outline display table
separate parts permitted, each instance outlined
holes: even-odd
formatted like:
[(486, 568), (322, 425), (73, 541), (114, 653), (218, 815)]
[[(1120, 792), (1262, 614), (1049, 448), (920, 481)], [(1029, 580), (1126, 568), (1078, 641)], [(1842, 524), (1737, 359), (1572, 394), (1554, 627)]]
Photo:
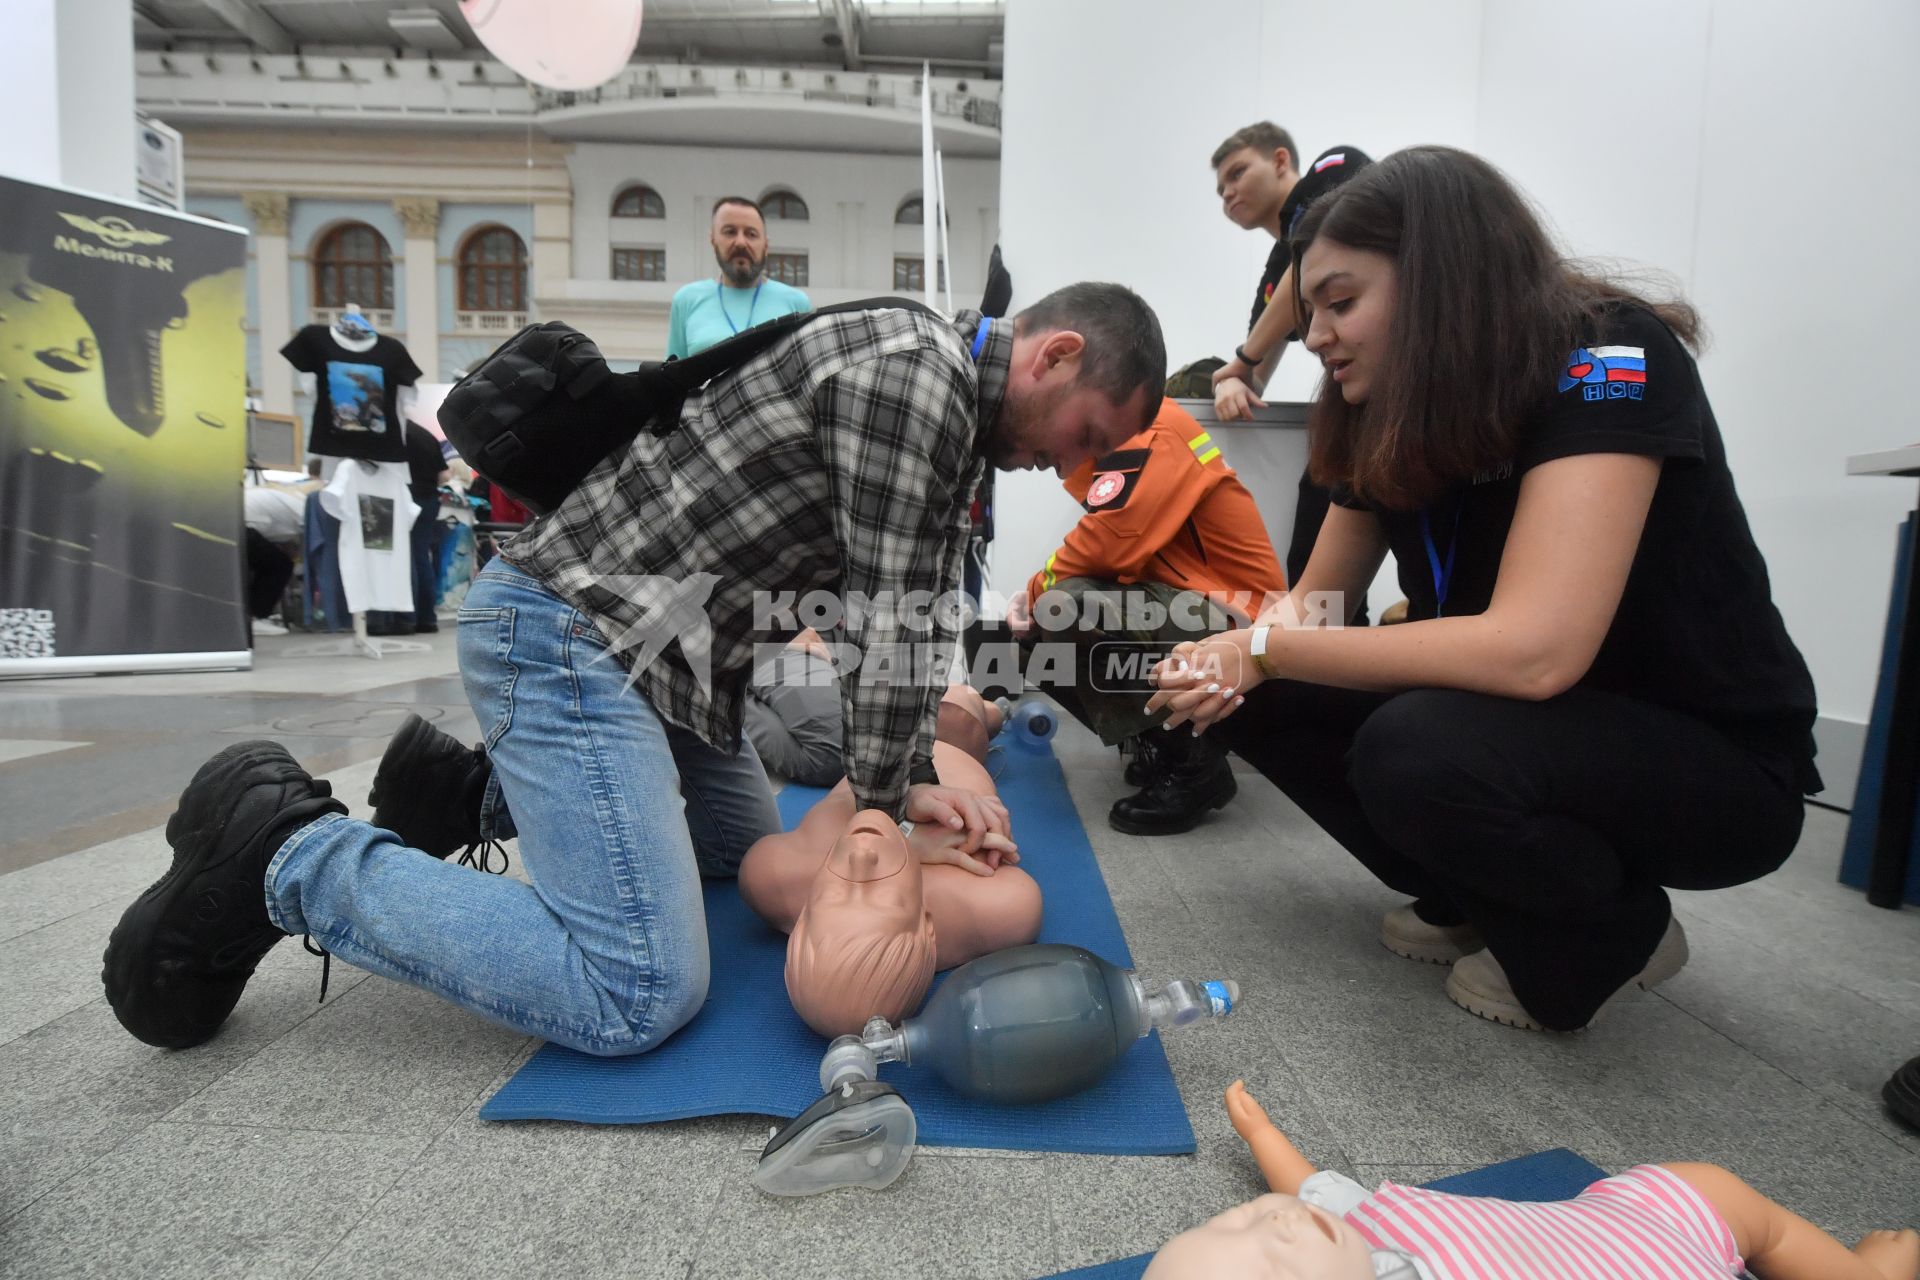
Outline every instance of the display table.
[[(1857, 799), (1852, 824), (1871, 823), (1871, 853), (1864, 885), (1869, 903), (1882, 908), (1899, 909), (1907, 895), (1914, 837), (1916, 800), (1920, 797), (1920, 546), (1915, 545), (1920, 516), (1918, 507), (1902, 528), (1893, 594), (1899, 612), (1889, 620), (1881, 672), (1882, 687), (1875, 698), (1875, 717), (1884, 716), (1885, 726), (1870, 726), (1869, 742), (1883, 736), (1885, 746), (1879, 774), (1879, 793), (1870, 813), (1863, 813)], [(1903, 449), (1852, 456), (1847, 461), (1847, 475), (1920, 477), (1920, 445)], [(1869, 770), (1863, 770), (1862, 797), (1868, 791)]]

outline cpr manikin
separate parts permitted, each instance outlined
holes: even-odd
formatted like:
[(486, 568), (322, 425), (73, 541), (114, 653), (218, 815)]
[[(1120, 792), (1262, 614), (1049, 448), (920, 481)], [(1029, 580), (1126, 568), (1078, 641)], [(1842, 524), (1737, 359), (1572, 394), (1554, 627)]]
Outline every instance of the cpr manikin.
[(790, 933), (785, 973), (786, 987), (796, 1012), (817, 1032), (830, 1037), (858, 1029), (873, 1015), (895, 1021), (918, 1007), (935, 973), (936, 942), (933, 921), (923, 904), (922, 868), (897, 824), (881, 810), (859, 812), (834, 846), (810, 886), (808, 899)]
[[(749, 852), (738, 873), (742, 897), (769, 925), (790, 934), (786, 975), (790, 999), (806, 1023), (826, 1037), (859, 1032), (875, 1014), (894, 1019), (918, 1007), (934, 972), (1037, 937), (1042, 913), (1041, 891), (1031, 877), (1017, 867), (1018, 851), (1008, 842), (991, 835), (976, 855), (949, 863), (932, 861), (959, 848), (964, 835), (933, 824), (920, 824), (908, 835), (877, 810), (857, 815), (850, 786), (844, 780), (811, 809), (794, 831), (763, 837)], [(968, 686), (954, 686), (943, 700), (933, 759), (943, 784), (995, 797), (993, 779), (984, 765), (990, 733), (999, 727), (999, 712)]]
[(1643, 1276), (1736, 1278), (1745, 1266), (1759, 1280), (1916, 1280), (1920, 1275), (1920, 1237), (1913, 1230), (1872, 1232), (1852, 1250), (1716, 1166), (1686, 1163), (1643, 1165), (1595, 1183), (1571, 1201), (1528, 1205), (1384, 1184), (1372, 1194), (1344, 1175), (1318, 1170), (1295, 1149), (1238, 1081), (1227, 1090), (1227, 1110), (1273, 1191), (1177, 1237), (1158, 1253), (1146, 1272), (1148, 1280), (1206, 1280), (1229, 1275), (1249, 1280), (1478, 1280), (1488, 1277), (1551, 1275), (1558, 1280), (1639, 1280)]
[[(921, 826), (908, 838), (879, 810), (856, 813), (844, 784), (817, 805), (794, 833), (757, 842), (740, 871), (743, 897), (778, 928), (793, 910), (787, 969), (788, 994), (805, 1021), (832, 1039), (820, 1068), (821, 1098), (772, 1136), (754, 1172), (755, 1185), (775, 1195), (805, 1195), (847, 1186), (886, 1187), (906, 1169), (918, 1134), (913, 1112), (897, 1089), (876, 1079), (883, 1062), (926, 1068), (961, 1094), (997, 1103), (1028, 1103), (1066, 1096), (1096, 1084), (1143, 1035), (1230, 1014), (1239, 993), (1233, 983), (1178, 981), (1152, 992), (1134, 974), (1078, 946), (1032, 943), (1040, 924), (1039, 888), (1008, 860), (1019, 855), (1010, 848), (983, 849), (979, 871), (922, 862), (910, 845), (924, 834), (952, 843), (960, 837)], [(971, 689), (955, 688), (944, 702), (935, 758), (943, 783), (992, 795), (992, 780), (981, 763), (998, 718)], [(1029, 716), (1015, 718), (1021, 731), (1040, 744), (1052, 731)], [(920, 1010), (934, 967), (958, 966)]]

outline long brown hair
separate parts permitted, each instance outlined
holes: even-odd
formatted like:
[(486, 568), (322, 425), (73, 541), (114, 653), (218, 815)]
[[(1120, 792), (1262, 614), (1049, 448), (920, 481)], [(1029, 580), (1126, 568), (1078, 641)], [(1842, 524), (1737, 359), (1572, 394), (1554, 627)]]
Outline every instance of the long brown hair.
[(1363, 405), (1348, 405), (1334, 382), (1324, 378), (1310, 417), (1310, 469), (1317, 484), (1338, 486), (1381, 506), (1405, 510), (1423, 505), (1445, 490), (1513, 460), (1519, 427), (1553, 395), (1556, 373), (1576, 346), (1595, 340), (1602, 312), (1623, 303), (1647, 306), (1689, 346), (1698, 346), (1698, 315), (1683, 300), (1654, 298), (1562, 256), (1523, 195), (1492, 164), (1458, 149), (1427, 145), (1390, 154), (1311, 206), (1292, 235), (1296, 299), (1304, 333), (1308, 315), (1298, 269), (1307, 246), (1320, 237), (1394, 260), (1396, 294), (1384, 362)]

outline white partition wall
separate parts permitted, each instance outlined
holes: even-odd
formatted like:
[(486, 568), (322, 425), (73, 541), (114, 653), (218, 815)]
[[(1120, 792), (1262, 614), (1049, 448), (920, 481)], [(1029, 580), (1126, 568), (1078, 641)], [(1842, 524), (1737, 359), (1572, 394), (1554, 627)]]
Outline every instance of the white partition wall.
[[(1153, 0), (1017, 0), (1008, 6), (1000, 202), (1002, 247), (1015, 284), (1015, 309), (1062, 285), (1088, 279), (1119, 281), (1139, 291), (1158, 311), (1175, 365), (1217, 350), (1228, 316), (1245, 315), (1259, 271), (1244, 234), (1220, 217), (1206, 161), (1221, 137), (1259, 112), (1260, 50), (1258, 39), (1235, 37), (1199, 56), (1189, 41), (1194, 31), (1257, 32), (1264, 6), (1257, 0), (1199, 0), (1179, 8), (1182, 49), (1170, 57), (1169, 8)], [(1003, 594), (1021, 587), (1080, 511), (1049, 473), (1002, 475), (998, 482), (992, 577)]]
[[(1476, 150), (1502, 167), (1539, 203), (1572, 251), (1666, 272), (1702, 307), (1712, 339), (1701, 364), (1757, 538), (1773, 570), (1776, 598), (1820, 688), (1826, 799), (1848, 803), (1877, 663), (1896, 525), (1911, 500), (1905, 486), (1844, 478), (1843, 457), (1914, 441), (1916, 416), (1895, 390), (1909, 357), (1920, 260), (1910, 229), (1920, 176), (1908, 161), (1920, 143), (1920, 8), (1905, 0), (1845, 0), (1818, 13), (1780, 0), (1624, 0), (1605, 9), (1514, 0), (1360, 0), (1331, 7), (1299, 0), (1213, 0), (1172, 11), (1146, 0), (1017, 0), (1008, 10), (1001, 211), (1017, 306), (1073, 279), (1118, 279), (1140, 289), (1161, 313), (1173, 364), (1227, 351), (1238, 336), (1269, 241), (1231, 227), (1213, 201), (1207, 154), (1233, 128), (1267, 117), (1293, 131), (1306, 154), (1344, 142), (1379, 156), (1411, 143), (1440, 142)], [(1003, 485), (995, 582), (1023, 581), (1032, 547), (1054, 544), (1076, 514), (1051, 477), (1015, 476)], [(1308, 398), (1319, 370), (1296, 350), (1269, 389), (1277, 398)]]

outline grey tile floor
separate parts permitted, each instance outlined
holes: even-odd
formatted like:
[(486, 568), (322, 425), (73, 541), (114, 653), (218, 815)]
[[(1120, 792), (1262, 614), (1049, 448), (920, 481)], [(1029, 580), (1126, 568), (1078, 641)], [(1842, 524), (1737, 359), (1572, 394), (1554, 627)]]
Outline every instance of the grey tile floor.
[(0, 685), (0, 1199), (0, 1276), (299, 1276), (1035, 1277), (1152, 1248), (1174, 1233), (1262, 1189), (1219, 1104), (1224, 1085), (1242, 1076), (1309, 1155), (1366, 1179), (1424, 1180), (1551, 1146), (1569, 1146), (1609, 1169), (1654, 1159), (1715, 1159), (1844, 1239), (1876, 1226), (1920, 1224), (1920, 1138), (1883, 1114), (1876, 1090), (1891, 1068), (1920, 1050), (1920, 912), (1877, 912), (1833, 880), (1846, 816), (1814, 808), (1797, 856), (1767, 881), (1717, 894), (1676, 894), (1695, 957), (1681, 976), (1577, 1036), (1533, 1036), (1469, 1018), (1444, 999), (1441, 969), (1400, 961), (1376, 943), (1377, 915), (1395, 901), (1263, 779), (1244, 773), (1239, 801), (1190, 836), (1153, 841), (1110, 833), (1103, 813), (1122, 788), (1113, 757), (1070, 724), (1056, 745), (1140, 967), (1151, 976), (1234, 976), (1246, 995), (1233, 1020), (1167, 1041), (1200, 1147), (1193, 1157), (1128, 1159), (925, 1149), (894, 1189), (781, 1202), (754, 1192), (747, 1178), (769, 1121), (739, 1116), (626, 1129), (480, 1122), (477, 1109), (536, 1047), (411, 989), (337, 965), (327, 1003), (317, 1004), (318, 964), (291, 943), (272, 952), (222, 1036), (183, 1054), (152, 1050), (121, 1032), (99, 995), (99, 957), (110, 924), (169, 858), (159, 826), (198, 760), (241, 735), (281, 736), (359, 806), (384, 737), (408, 705), (427, 705), (456, 733), (471, 733), (444, 634), (429, 653), (390, 663), (284, 656), (302, 637), (266, 642), (254, 673)]

